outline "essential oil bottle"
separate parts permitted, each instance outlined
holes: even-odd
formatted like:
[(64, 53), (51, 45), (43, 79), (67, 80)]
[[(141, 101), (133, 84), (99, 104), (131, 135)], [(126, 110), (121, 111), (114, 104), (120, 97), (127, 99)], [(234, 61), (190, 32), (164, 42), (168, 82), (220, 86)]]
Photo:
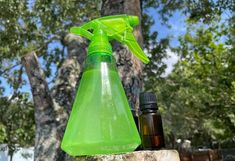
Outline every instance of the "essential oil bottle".
[(145, 92), (140, 94), (140, 107), (141, 113), (139, 117), (140, 134), (142, 141), (142, 149), (145, 150), (158, 150), (165, 147), (163, 130), (162, 121), (160, 113), (158, 110), (157, 101), (155, 94), (151, 92)]

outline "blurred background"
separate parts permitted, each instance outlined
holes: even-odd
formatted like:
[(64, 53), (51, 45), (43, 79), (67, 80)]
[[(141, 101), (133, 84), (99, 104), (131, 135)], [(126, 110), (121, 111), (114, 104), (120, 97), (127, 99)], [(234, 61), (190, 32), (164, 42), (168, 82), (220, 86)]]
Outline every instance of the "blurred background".
[[(191, 155), (194, 151), (210, 149), (220, 150), (220, 154), (225, 159), (222, 152), (231, 154), (235, 152), (235, 33), (235, 5), (233, 0), (128, 0), (44, 0), (0, 0), (0, 146), (0, 160), (4, 161), (8, 158), (14, 161), (33, 160), (33, 157), (40, 158), (40, 153), (49, 152), (52, 160), (66, 160), (65, 154), (59, 150), (59, 145), (81, 76), (88, 42), (86, 40), (68, 33), (70, 27), (79, 25), (101, 16), (117, 14), (128, 14), (140, 16), (141, 25), (135, 29), (135, 35), (151, 62), (145, 66), (132, 56), (126, 47), (116, 42), (112, 42), (114, 54), (117, 61), (117, 65), (131, 108), (136, 111), (138, 110), (138, 96), (141, 91), (152, 91), (156, 93), (160, 110), (162, 117), (167, 148), (173, 148)], [(230, 155), (230, 160), (235, 160), (235, 156)], [(55, 145), (52, 149), (48, 147)]]

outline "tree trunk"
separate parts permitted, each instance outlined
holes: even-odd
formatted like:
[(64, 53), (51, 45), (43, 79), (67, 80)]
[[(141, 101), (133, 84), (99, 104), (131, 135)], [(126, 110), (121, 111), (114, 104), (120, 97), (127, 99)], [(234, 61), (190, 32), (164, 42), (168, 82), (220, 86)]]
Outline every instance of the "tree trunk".
[(57, 124), (55, 120), (55, 113), (53, 101), (49, 91), (48, 85), (45, 79), (45, 76), (39, 65), (36, 54), (33, 52), (28, 54), (22, 58), (22, 63), (25, 68), (30, 82), (33, 98), (35, 109), (36, 134), (34, 152), (34, 160), (39, 161), (52, 161), (57, 160), (64, 154), (60, 149), (60, 138), (57, 132)]
[[(118, 42), (114, 41), (112, 44), (113, 49), (113, 53), (116, 59), (118, 68), (119, 74), (122, 80), (122, 82), (132, 110), (134, 111), (139, 108), (139, 101), (138, 101), (140, 90), (141, 92), (142, 84), (142, 75), (143, 65), (129, 50), (126, 46), (122, 45)], [(135, 15), (139, 17), (141, 21), (141, 12), (140, 1), (138, 0), (103, 0), (102, 3), (101, 14), (104, 16), (108, 15), (123, 14)], [(142, 36), (140, 24), (139, 26), (135, 28), (134, 33), (140, 45), (142, 45)]]
[(62, 140), (62, 138), (71, 109), (75, 96), (80, 79), (83, 66), (83, 63), (85, 59), (86, 53), (86, 43), (84, 39), (80, 37), (76, 36), (71, 35), (73, 34), (68, 34), (65, 38), (64, 42), (68, 49), (68, 56), (62, 64), (60, 68), (58, 69), (58, 73), (56, 77), (55, 84), (51, 90), (55, 105), (56, 117), (57, 121), (59, 121), (59, 126), (61, 138)]
[[(76, 36), (71, 35), (73, 34), (69, 34), (65, 37), (64, 41), (66, 46), (67, 46), (68, 52), (68, 56), (61, 66), (56, 77), (55, 85), (53, 87), (51, 91), (54, 102), (56, 114), (56, 120), (58, 121), (57, 132), (59, 136), (61, 143), (67, 122), (76, 93), (78, 85), (80, 80), (84, 62), (86, 54), (86, 49), (87, 45), (85, 40), (83, 38)], [(67, 155), (62, 156), (64, 157), (59, 158), (59, 160), (72, 160), (74, 159)]]
[(10, 158), (10, 161), (13, 161), (13, 158), (14, 152), (10, 152), (9, 154)]

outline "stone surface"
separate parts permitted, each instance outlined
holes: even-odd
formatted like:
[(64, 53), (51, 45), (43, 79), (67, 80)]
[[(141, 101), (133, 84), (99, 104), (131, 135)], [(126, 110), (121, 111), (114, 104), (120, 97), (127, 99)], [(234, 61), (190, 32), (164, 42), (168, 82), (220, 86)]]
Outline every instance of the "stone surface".
[(180, 161), (179, 155), (177, 151), (175, 150), (160, 150), (158, 151), (138, 151), (124, 154), (114, 155), (101, 155), (93, 157), (78, 157), (77, 156), (76, 161)]

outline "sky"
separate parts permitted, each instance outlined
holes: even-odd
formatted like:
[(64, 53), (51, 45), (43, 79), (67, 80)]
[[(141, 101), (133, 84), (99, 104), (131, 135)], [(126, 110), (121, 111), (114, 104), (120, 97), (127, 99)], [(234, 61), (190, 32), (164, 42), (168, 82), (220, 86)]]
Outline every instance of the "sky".
[(179, 45), (178, 36), (185, 34), (186, 32), (185, 16), (179, 11), (174, 12), (174, 14), (169, 18), (169, 22), (170, 28), (163, 24), (162, 23), (160, 16), (154, 9), (149, 9), (147, 12), (148, 14), (152, 16), (155, 22), (151, 29), (153, 32), (153, 30), (157, 30), (158, 34), (158, 40), (160, 40), (162, 38), (166, 38), (167, 36), (171, 36), (170, 46), (175, 47)]
[[(29, 148), (19, 148), (17, 152), (14, 153), (13, 158), (12, 160), (15, 161), (33, 161), (34, 154), (33, 151), (33, 147)], [(9, 161), (10, 159), (10, 157), (8, 155), (8, 149), (6, 145), (7, 144), (0, 144), (0, 161)]]
[[(153, 9), (149, 9), (148, 11), (148, 15), (149, 14), (154, 18), (155, 24), (152, 26), (151, 31), (157, 31), (158, 33), (158, 40), (171, 36), (170, 42), (170, 46), (174, 47), (179, 46), (178, 36), (183, 35), (187, 32), (186, 31), (185, 17), (181, 12), (177, 11), (169, 18), (169, 22), (170, 28), (165, 25), (161, 23), (160, 15)], [(168, 57), (162, 60), (167, 65), (167, 67), (163, 76), (166, 76), (170, 74), (174, 67), (174, 64), (176, 64), (178, 60), (178, 56), (170, 49), (168, 49), (166, 50)]]

